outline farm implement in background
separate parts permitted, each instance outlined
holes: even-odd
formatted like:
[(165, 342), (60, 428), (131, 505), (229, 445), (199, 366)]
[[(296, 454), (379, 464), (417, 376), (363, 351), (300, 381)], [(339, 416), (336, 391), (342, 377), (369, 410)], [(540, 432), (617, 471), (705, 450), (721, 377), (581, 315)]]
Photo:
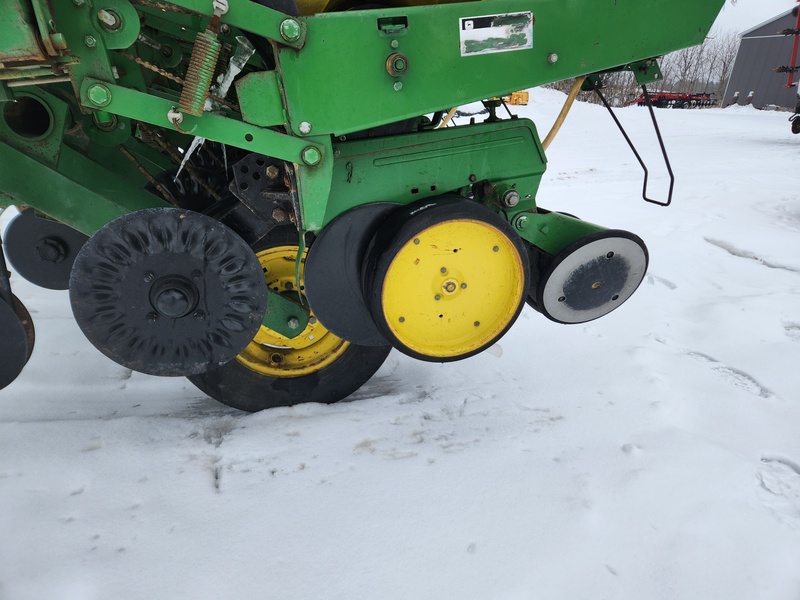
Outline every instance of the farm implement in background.
[[(333, 402), (350, 394), (374, 375), (392, 347), (421, 360), (447, 362), (473, 356), (496, 342), (513, 324), (525, 303), (559, 324), (581, 323), (604, 316), (630, 298), (644, 277), (649, 255), (640, 237), (543, 208), (535, 201), (552, 135), (542, 142), (531, 120), (499, 117), (493, 100), (484, 123), (442, 127), (457, 106), (568, 78), (588, 76), (598, 86), (605, 72), (630, 70), (641, 86), (659, 80), (658, 56), (702, 42), (724, 0), (501, 0), (438, 4), (269, 0), (7, 0), (0, 21), (0, 205), (23, 209), (5, 229), (4, 249), (16, 273), (40, 286), (67, 290), (78, 326), (97, 349), (124, 367), (159, 376), (185, 376), (212, 398), (248, 411), (308, 401)], [(0, 263), (0, 388), (21, 372), (34, 346), (34, 327)]]

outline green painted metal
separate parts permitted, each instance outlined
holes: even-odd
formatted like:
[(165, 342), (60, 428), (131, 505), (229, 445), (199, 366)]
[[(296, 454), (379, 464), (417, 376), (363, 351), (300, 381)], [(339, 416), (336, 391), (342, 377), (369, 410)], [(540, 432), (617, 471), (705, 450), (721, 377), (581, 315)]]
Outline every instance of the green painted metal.
[(135, 210), (144, 208), (165, 206), (165, 202), (154, 195), (132, 186), (129, 181), (120, 177), (118, 173), (101, 167), (70, 147), (63, 146), (60, 153), (57, 168), (44, 164), (6, 144), (0, 144), (0, 162), (3, 166), (1, 181), (4, 194), (14, 199), (15, 204), (33, 206), (39, 211), (88, 235), (93, 233), (111, 220)]
[(310, 315), (308, 308), (268, 288), (267, 308), (263, 320), (264, 326), (290, 339), (294, 338), (301, 334), (307, 326)]
[(556, 212), (520, 212), (511, 220), (520, 235), (535, 246), (550, 254), (555, 255), (571, 243), (586, 235), (604, 230), (601, 226)]
[(514, 185), (523, 199), (518, 210), (531, 208), (545, 168), (545, 158), (534, 124), (526, 119), (511, 120), (460, 127), (439, 129), (411, 134), (335, 144), (331, 192), (327, 204), (317, 203), (305, 207), (304, 220), (307, 229), (316, 230), (323, 227), (338, 215), (356, 206), (376, 202), (408, 203), (491, 179), (494, 185)]
[[(489, 2), (449, 4), (324, 14), (307, 19), (308, 33), (302, 52), (280, 48), (279, 56), (292, 131), (300, 136), (299, 123), (312, 123), (315, 132), (340, 135), (570, 77), (612, 69), (702, 42), (724, 0), (671, 0), (643, 2), (639, 0), (498, 0)], [(468, 56), (461, 56), (460, 25), (462, 19), (533, 11), (533, 48)], [(408, 58), (408, 68), (398, 92), (384, 63), (396, 49)], [(381, 19), (407, 19), (407, 26), (393, 34), (379, 29)], [(359, 109), (352, 110), (352, 91), (358, 90)], [(550, 55), (557, 56), (556, 62), (547, 61)]]
[(201, 116), (184, 115), (183, 121), (176, 125), (168, 117), (170, 111), (177, 110), (177, 102), (88, 78), (83, 80), (80, 96), (85, 107), (95, 106), (87, 94), (93, 85), (104, 85), (111, 92), (111, 101), (101, 107), (106, 111), (150, 124), (171, 129), (176, 129), (183, 134), (201, 137), (301, 164), (303, 149), (313, 145), (321, 154), (325, 155), (325, 147), (308, 140), (300, 139), (224, 116), (212, 113), (205, 113)]
[(36, 18), (30, 3), (25, 0), (6, 0), (0, 12), (0, 29), (3, 33), (3, 41), (0, 45), (0, 63), (12, 65), (24, 61), (43, 61), (45, 57), (40, 46), (37, 41), (37, 29)]
[[(534, 124), (523, 118), (433, 130), (420, 126), (422, 115), (570, 77), (630, 68), (641, 85), (661, 78), (655, 57), (702, 41), (725, 0), (493, 0), (349, 11), (294, 18), (250, 0), (229, 0), (229, 11), (212, 24), (212, 0), (171, 0), (177, 11), (119, 0), (7, 0), (0, 14), (0, 81), (33, 77), (69, 76), (70, 82), (10, 89), (0, 82), (0, 99), (33, 98), (42, 104), (47, 127), (14, 130), (15, 123), (0, 102), (0, 203), (26, 205), (89, 234), (126, 212), (166, 204), (160, 197), (145, 190), (151, 177), (165, 177), (177, 165), (157, 148), (143, 142), (137, 122), (154, 126), (173, 146), (185, 150), (195, 137), (294, 163), (297, 189), (293, 218), (300, 232), (318, 232), (345, 210), (375, 202), (406, 203), (447, 192), (467, 193), (508, 219), (523, 238), (552, 255), (600, 226), (537, 208), (536, 196), (547, 162)], [(247, 31), (259, 50), (240, 75), (228, 100), (239, 105), (204, 113), (205, 86), (181, 115), (177, 108), (197, 36), (222, 50)], [(264, 325), (290, 338), (307, 325), (307, 308), (271, 292)], [(417, 125), (401, 134), (374, 130), (409, 118)], [(205, 64), (204, 83), (214, 83), (227, 63)], [(481, 36), (469, 32), (486, 24), (489, 32)], [(134, 162), (116, 149), (124, 146)]]

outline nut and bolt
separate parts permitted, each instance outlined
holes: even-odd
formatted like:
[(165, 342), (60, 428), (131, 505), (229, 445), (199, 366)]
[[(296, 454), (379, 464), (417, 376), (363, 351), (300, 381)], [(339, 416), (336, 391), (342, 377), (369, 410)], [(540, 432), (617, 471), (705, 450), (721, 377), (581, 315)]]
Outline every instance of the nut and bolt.
[(557, 53), (549, 53), (547, 57), (547, 62), (550, 64), (555, 64), (559, 61), (559, 57)]
[(393, 49), (397, 49), (399, 46), (399, 41), (397, 40), (392, 40), (390, 43), (390, 47)]
[(288, 42), (295, 42), (299, 40), (301, 36), (301, 27), (299, 22), (294, 19), (285, 19), (280, 24), (280, 33), (282, 38)]
[(451, 281), (447, 281), (443, 286), (444, 291), (448, 293), (453, 293), (456, 291), (457, 287), (456, 283)]
[(87, 97), (91, 103), (97, 106), (106, 106), (110, 104), (112, 99), (111, 91), (104, 85), (100, 84), (92, 84), (87, 91)]
[(295, 317), (290, 317), (287, 321), (287, 326), (292, 330), (296, 330), (299, 326), (299, 320)]
[(93, 48), (96, 46), (97, 42), (96, 38), (92, 37), (94, 36), (89, 35), (84, 38), (85, 45), (88, 47)]
[(525, 215), (521, 215), (515, 220), (514, 225), (517, 230), (522, 231), (528, 228), (529, 224), (529, 218)]
[(319, 164), (322, 159), (322, 155), (318, 149), (312, 146), (310, 146), (305, 148), (302, 152), (302, 159), (305, 164), (309, 166), (313, 166)]
[(310, 134), (312, 130), (312, 124), (306, 121), (302, 121), (299, 125), (298, 129), (301, 134), (306, 135)]
[(398, 81), (393, 84), (393, 89), (397, 92), (399, 92), (403, 87), (403, 83)]
[(270, 165), (266, 167), (265, 173), (268, 178), (273, 180), (277, 178), (280, 173), (280, 169), (274, 165)]
[(122, 26), (122, 20), (116, 12), (105, 9), (100, 9), (97, 14), (97, 17), (102, 26), (107, 29), (112, 31), (119, 30)]
[(386, 59), (386, 71), (393, 77), (400, 77), (408, 71), (409, 65), (407, 57), (400, 53), (393, 53)]
[(286, 218), (286, 211), (279, 207), (275, 207), (272, 212), (272, 219), (277, 222), (283, 222)]
[(502, 199), (502, 203), (504, 207), (512, 208), (516, 206), (519, 202), (521, 198), (519, 193), (515, 190), (509, 190), (503, 195)]
[(222, 35), (226, 35), (230, 34), (231, 30), (231, 29), (230, 25), (226, 24), (222, 24), (221, 26), (220, 24), (220, 32)]

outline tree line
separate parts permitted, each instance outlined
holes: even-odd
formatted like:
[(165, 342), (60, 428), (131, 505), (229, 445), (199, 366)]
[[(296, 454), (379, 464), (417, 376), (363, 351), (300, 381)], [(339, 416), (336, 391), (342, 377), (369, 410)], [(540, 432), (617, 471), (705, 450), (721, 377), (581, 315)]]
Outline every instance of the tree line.
[[(648, 84), (648, 91), (653, 92), (663, 91), (667, 92), (697, 94), (710, 94), (721, 103), (730, 76), (740, 40), (736, 33), (726, 33), (707, 38), (702, 45), (683, 49), (666, 55), (660, 62), (663, 78), (660, 82)], [(604, 74), (602, 92), (612, 106), (621, 106), (626, 102), (632, 101), (641, 94), (641, 89), (629, 71)], [(566, 80), (547, 86), (567, 93), (572, 86), (574, 80)], [(583, 94), (586, 101), (599, 103), (599, 99), (593, 94)]]

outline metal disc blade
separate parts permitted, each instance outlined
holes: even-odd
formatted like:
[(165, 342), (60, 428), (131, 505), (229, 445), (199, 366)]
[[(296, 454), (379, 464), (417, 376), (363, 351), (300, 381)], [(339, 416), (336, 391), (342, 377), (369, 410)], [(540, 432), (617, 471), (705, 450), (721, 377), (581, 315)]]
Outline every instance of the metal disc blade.
[(64, 224), (36, 216), (34, 209), (28, 209), (12, 219), (6, 229), (4, 237), (4, 246), (11, 266), (20, 276), (40, 287), (57, 290), (68, 290), (71, 270), (76, 255), (88, 238), (86, 235)]

